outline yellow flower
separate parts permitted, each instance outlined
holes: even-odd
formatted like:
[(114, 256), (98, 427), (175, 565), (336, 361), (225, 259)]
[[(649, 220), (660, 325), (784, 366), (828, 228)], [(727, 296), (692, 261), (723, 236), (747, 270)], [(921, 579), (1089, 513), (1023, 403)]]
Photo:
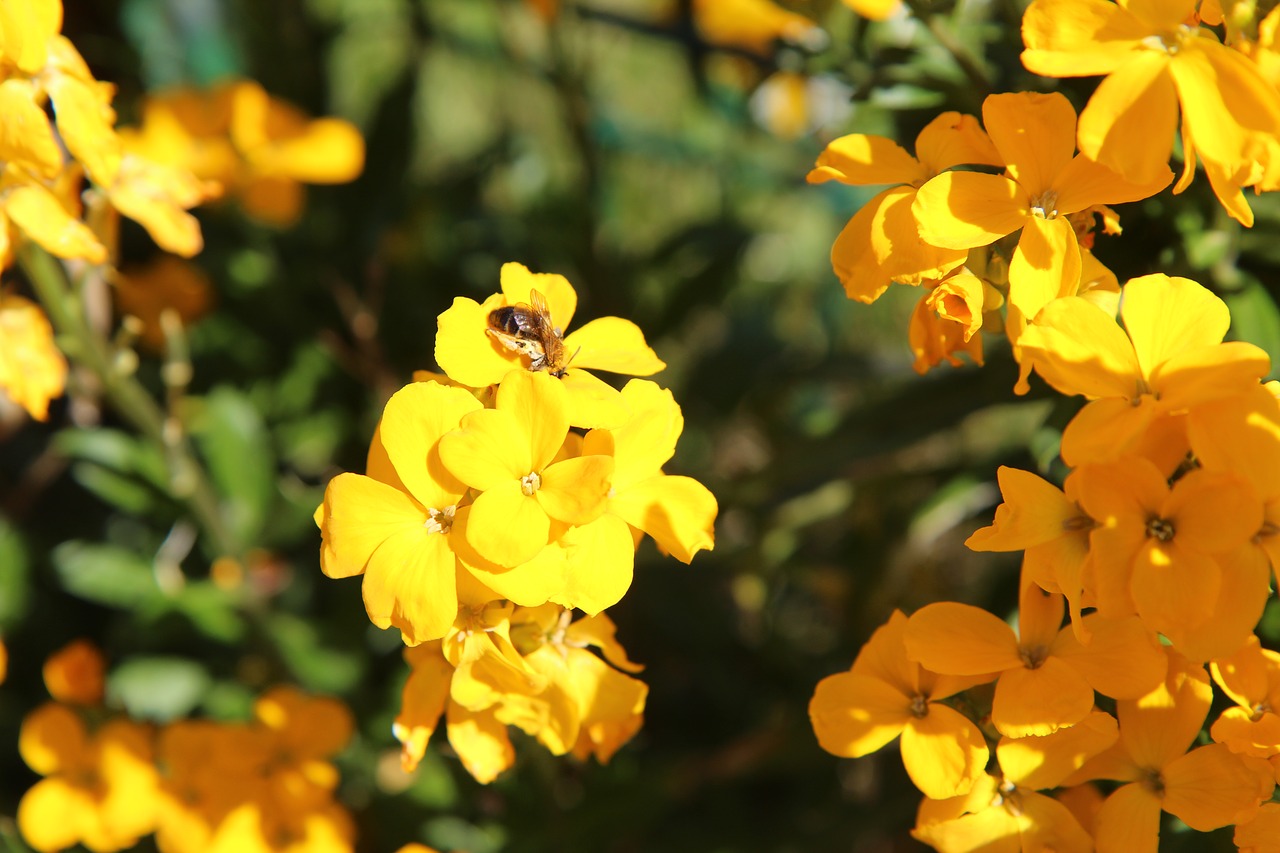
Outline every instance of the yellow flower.
[(813, 21), (803, 15), (785, 10), (769, 0), (693, 0), (692, 12), (695, 25), (702, 38), (712, 45), (739, 47), (763, 55), (771, 54), (775, 41), (781, 40), (819, 49), (826, 44), (826, 35)]
[(337, 578), (363, 574), (364, 601), (370, 620), (381, 628), (396, 626), (410, 645), (445, 635), (457, 613), (455, 538), (458, 507), (468, 487), (443, 467), (438, 446), (441, 436), (456, 428), (464, 415), (481, 409), (480, 403), (466, 391), (426, 382), (410, 384), (395, 394), (388, 403), (370, 449), (366, 475), (340, 474), (329, 483), (318, 517), (322, 532), (321, 569), (327, 576)]
[[(452, 380), (477, 389), (500, 382), (509, 371), (518, 369), (545, 370), (558, 377), (569, 393), (570, 424), (586, 428), (619, 426), (627, 420), (628, 412), (617, 391), (587, 371), (593, 369), (644, 377), (666, 368), (646, 342), (640, 329), (629, 321), (615, 317), (597, 318), (569, 335), (562, 335), (574, 316), (578, 295), (562, 275), (533, 273), (518, 263), (506, 263), (501, 270), (501, 292), (479, 303), (464, 297), (455, 298), (453, 305), (439, 316), (434, 358)], [(563, 345), (562, 363), (535, 365), (531, 356), (504, 345), (491, 331), (490, 318), (493, 311), (518, 306), (533, 307), (535, 290), (545, 300), (553, 346)]]
[(439, 445), (440, 460), (449, 474), (477, 491), (465, 532), (466, 540), (482, 557), (501, 566), (514, 567), (535, 557), (553, 538), (552, 520), (576, 526), (595, 520), (603, 511), (615, 462), (609, 456), (589, 455), (553, 462), (569, 430), (568, 393), (559, 381), (546, 374), (519, 370), (509, 372), (498, 387), (495, 406), (463, 415), (460, 428), (441, 437)]
[(959, 164), (1004, 165), (998, 153), (974, 117), (946, 111), (928, 124), (916, 138), (914, 157), (888, 138), (854, 133), (832, 141), (822, 153), (806, 178), (810, 184), (835, 180), (852, 186), (886, 184), (893, 186), (870, 199), (846, 225), (831, 249), (832, 266), (850, 298), (867, 303), (873, 302), (895, 281), (916, 285), (927, 279), (939, 280), (963, 263), (967, 252), (963, 249), (945, 248), (923, 239), (912, 208), (919, 188), (933, 177)]
[(0, 294), (0, 389), (38, 421), (47, 419), (49, 402), (63, 393), (68, 369), (65, 359), (54, 343), (52, 329), (47, 318), (36, 304), (22, 297), (10, 294)]
[(1080, 280), (1081, 255), (1070, 215), (1094, 206), (1142, 199), (1157, 193), (1172, 177), (1167, 168), (1141, 182), (1130, 180), (1081, 155), (1073, 156), (1076, 121), (1075, 111), (1061, 93), (1040, 94), (1023, 92), (988, 96), (983, 105), (984, 123), (993, 144), (1008, 167), (1005, 175), (952, 171), (935, 176), (920, 188), (912, 207), (923, 239), (930, 244), (957, 250), (983, 246), (1021, 229), (1021, 235), (1009, 265), (1009, 305), (1030, 320), (1051, 300), (1074, 293)]
[(10, 162), (0, 174), (0, 259), (7, 261), (12, 252), (10, 226), (14, 226), (24, 236), (50, 253), (62, 258), (84, 260), (94, 264), (106, 262), (108, 251), (89, 228), (69, 212), (62, 198), (46, 185), (33, 179), (30, 174)]
[(45, 777), (25, 793), (18, 807), (17, 822), (24, 838), (37, 851), (57, 851), (80, 842), (96, 853), (108, 853), (130, 847), (154, 829), (158, 802), (158, 776), (152, 761), (151, 733), (146, 727), (121, 718), (111, 719), (91, 734), (75, 711), (63, 705), (47, 703), (26, 716), (19, 737), (19, 750), (30, 769)]
[(166, 726), (158, 735), (156, 763), (162, 770), (161, 786), (156, 833), (157, 846), (167, 853), (202, 853), (207, 850), (211, 838), (225, 817), (246, 799), (260, 793), (261, 785), (257, 776), (265, 756), (262, 732), (241, 724), (225, 724), (204, 720), (181, 720)]
[(1193, 176), (1197, 155), (1202, 159), (1214, 190), (1230, 215), (1249, 226), (1254, 218), (1239, 189), (1257, 182), (1270, 157), (1269, 145), (1280, 131), (1280, 97), (1246, 58), (1220, 42), (1208, 28), (1186, 24), (1195, 11), (1195, 0), (1116, 4), (1103, 0), (1036, 0), (1024, 15), (1022, 32), (1026, 46), (1022, 63), (1034, 73), (1056, 77), (1106, 75), (1080, 116), (1079, 142), (1082, 153), (1135, 183), (1145, 183), (1162, 176), (1170, 156), (1180, 106), (1185, 168), (1176, 192), (1186, 187)]
[(1086, 617), (1091, 640), (1083, 646), (1069, 629), (1061, 629), (1063, 596), (1046, 593), (1024, 579), (1021, 595), (1017, 631), (992, 614), (973, 606), (952, 602), (938, 602), (926, 606), (910, 617), (905, 636), (907, 655), (931, 671), (960, 676), (978, 677), (986, 673), (996, 674), (997, 680), (991, 714), (993, 726), (1008, 737), (1042, 736), (1078, 723), (1093, 710), (1095, 690), (1114, 698), (1133, 698), (1144, 694), (1165, 675), (1165, 659), (1155, 636), (1136, 619), (1104, 619), (1098, 616)]
[(43, 678), (48, 692), (56, 701), (78, 705), (99, 705), (103, 701), (105, 660), (101, 652), (89, 641), (81, 639), (72, 642), (48, 658), (43, 666)]
[(1113, 458), (1126, 450), (1158, 416), (1183, 412), (1197, 404), (1250, 390), (1271, 366), (1266, 352), (1246, 342), (1221, 343), (1231, 319), (1224, 302), (1194, 281), (1155, 273), (1126, 283), (1120, 313), (1124, 329), (1094, 304), (1080, 296), (1053, 300), (1018, 339), (1024, 369), (1033, 369), (1062, 394), (1081, 394), (1093, 400), (1070, 423), (1063, 434), (1062, 457), (1071, 466)]
[(848, 671), (827, 677), (818, 684), (809, 705), (809, 716), (819, 743), (827, 751), (842, 757), (860, 757), (874, 752), (900, 736), (903, 763), (912, 782), (927, 795), (939, 800), (968, 793), (982, 774), (990, 754), (983, 735), (973, 722), (942, 701), (986, 679), (961, 678), (936, 674), (909, 660), (904, 643), (908, 617), (896, 610), (887, 623), (876, 630)]
[(917, 303), (910, 320), (908, 339), (914, 356), (913, 369), (921, 375), (945, 360), (955, 367), (963, 364), (957, 354), (964, 351), (975, 364), (980, 366), (984, 363), (982, 338), (979, 332), (989, 305), (999, 307), (1003, 298), (989, 285), (965, 269), (961, 269), (936, 282), (924, 282), (925, 292)]

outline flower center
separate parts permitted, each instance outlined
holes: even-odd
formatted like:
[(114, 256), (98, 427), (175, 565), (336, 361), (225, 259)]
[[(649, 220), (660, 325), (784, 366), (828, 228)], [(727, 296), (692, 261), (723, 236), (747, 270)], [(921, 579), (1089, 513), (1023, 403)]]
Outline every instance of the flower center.
[(424, 522), (424, 526), (429, 533), (450, 533), (456, 510), (456, 505), (449, 505), (442, 509), (428, 508), (429, 518)]
[(1141, 774), (1138, 780), (1141, 784), (1158, 797), (1162, 797), (1165, 791), (1165, 784), (1160, 769), (1148, 768), (1141, 771)]
[(1172, 55), (1177, 54), (1188, 41), (1198, 36), (1199, 28), (1182, 24), (1175, 30), (1159, 34), (1150, 35), (1144, 38), (1141, 43), (1144, 48), (1164, 52)]
[(999, 785), (992, 805), (1004, 808), (1008, 814), (1014, 817), (1019, 817), (1023, 812), (1022, 799), (1016, 785), (1008, 780), (1002, 780)]
[(1260, 544), (1262, 540), (1268, 537), (1273, 536), (1280, 532), (1280, 528), (1272, 521), (1263, 521), (1262, 525), (1251, 541), (1255, 544)]
[(1147, 537), (1156, 539), (1161, 542), (1167, 542), (1173, 539), (1176, 531), (1173, 523), (1169, 520), (1157, 517), (1151, 517), (1146, 524), (1146, 533)]
[(1255, 722), (1259, 720), (1266, 714), (1273, 711), (1268, 701), (1265, 700), (1258, 703), (1252, 708), (1250, 720)]
[(1043, 219), (1054, 219), (1058, 214), (1057, 206), (1058, 198), (1057, 192), (1052, 190), (1048, 190), (1032, 200), (1030, 208), (1032, 214)]
[(520, 479), (521, 489), (522, 493), (526, 496), (531, 496), (542, 486), (542, 479), (539, 473), (535, 472), (531, 472)]
[(1090, 517), (1082, 511), (1081, 514), (1067, 519), (1063, 521), (1062, 526), (1063, 531), (1068, 533), (1075, 532), (1086, 532), (1091, 530), (1096, 526), (1096, 522)]
[(1019, 648), (1019, 658), (1028, 669), (1034, 670), (1039, 668), (1048, 657), (1048, 649), (1042, 645), (1028, 647), (1024, 646)]
[(912, 697), (908, 712), (915, 718), (922, 719), (928, 716), (928, 702), (927, 697), (922, 694), (917, 694)]

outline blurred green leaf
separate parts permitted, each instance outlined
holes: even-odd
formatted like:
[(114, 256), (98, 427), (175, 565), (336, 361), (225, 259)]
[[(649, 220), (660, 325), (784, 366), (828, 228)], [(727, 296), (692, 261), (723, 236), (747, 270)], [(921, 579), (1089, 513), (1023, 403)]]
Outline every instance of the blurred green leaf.
[(326, 693), (342, 693), (353, 687), (361, 674), (361, 657), (353, 652), (323, 647), (320, 633), (314, 623), (291, 614), (279, 613), (270, 617), (268, 624), (270, 633), (287, 666), (302, 685), (314, 691)]
[(1272, 366), (1269, 377), (1274, 377), (1280, 364), (1280, 310), (1266, 289), (1256, 281), (1248, 281), (1242, 289), (1237, 292), (1227, 294), (1223, 297), (1231, 312), (1232, 323), (1230, 335), (1232, 339), (1247, 341), (1264, 349), (1270, 357)]
[(54, 437), (54, 448), (76, 462), (71, 469), (76, 481), (107, 503), (136, 515), (148, 515), (161, 504), (168, 489), (167, 467), (161, 452), (150, 443), (118, 430), (106, 428), (83, 429), (74, 428), (61, 431)]
[(0, 633), (17, 624), (25, 613), (30, 595), (29, 562), (21, 534), (7, 518), (0, 516)]
[(52, 558), (60, 580), (65, 590), (74, 595), (104, 605), (121, 609), (136, 610), (155, 605), (164, 596), (156, 583), (151, 562), (148, 558), (117, 546), (74, 541), (61, 544), (53, 551)]
[(261, 415), (244, 394), (228, 386), (219, 386), (201, 400), (191, 426), (192, 432), (208, 464), (209, 473), (224, 501), (225, 518), (239, 542), (246, 545), (254, 543), (270, 516), (271, 506), (276, 496), (276, 459)]
[(108, 680), (108, 697), (121, 703), (131, 716), (158, 722), (165, 722), (186, 716), (199, 704), (210, 685), (210, 679), (201, 664), (187, 659), (168, 657), (146, 657), (129, 660), (111, 673)]
[(108, 504), (136, 516), (150, 515), (160, 503), (160, 496), (155, 490), (133, 478), (92, 463), (82, 462), (72, 466), (71, 473), (76, 482)]
[(176, 609), (188, 618), (200, 633), (210, 638), (226, 643), (235, 643), (244, 637), (246, 628), (244, 619), (236, 607), (235, 598), (209, 581), (198, 581), (186, 584), (174, 602)]

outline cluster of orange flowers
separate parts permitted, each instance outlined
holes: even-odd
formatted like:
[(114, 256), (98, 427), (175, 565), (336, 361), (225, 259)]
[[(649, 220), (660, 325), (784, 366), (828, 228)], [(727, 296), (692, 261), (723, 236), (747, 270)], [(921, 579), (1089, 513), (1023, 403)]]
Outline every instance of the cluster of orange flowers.
[[(400, 629), (413, 670), (396, 727), (407, 767), (415, 767), (442, 713), (446, 715), (448, 736), (472, 776), (489, 782), (514, 761), (505, 726), (518, 726), (556, 753), (594, 754), (603, 762), (639, 728), (647, 689), (622, 671), (633, 671), (603, 610), (619, 602), (631, 584), (635, 551), (644, 533), (686, 564), (698, 550), (712, 548), (717, 501), (697, 480), (664, 474), (684, 425), (672, 393), (647, 380), (633, 379), (620, 391), (591, 374), (591, 368), (642, 377), (665, 368), (634, 324), (618, 317), (600, 317), (565, 335), (576, 308), (577, 293), (562, 275), (532, 273), (518, 263), (501, 268), (501, 290), (481, 303), (460, 296), (439, 318), (434, 356), (445, 375), (424, 373), (390, 398), (373, 438), (365, 474), (343, 474), (331, 480), (316, 518), (322, 533), (321, 567), (334, 578), (362, 575), (365, 607), (373, 624)], [(573, 622), (575, 608), (588, 615)]]
[[(1112, 205), (1152, 196), (1174, 180), (1168, 164), (1180, 111), (1183, 169), (1173, 191), (1186, 189), (1201, 162), (1219, 201), (1244, 226), (1253, 222), (1241, 189), (1275, 190), (1280, 109), (1272, 36), (1280, 13), (1242, 27), (1239, 14), (1217, 34), (1224, 15), (1216, 3), (1035, 0), (1023, 18), (1026, 68), (1050, 76), (1108, 74), (1079, 116), (1062, 94), (997, 94), (985, 100), (982, 121), (955, 113), (942, 114), (918, 136), (914, 158), (888, 139), (854, 134), (837, 140), (823, 153), (809, 180), (894, 184), (860, 210), (837, 239), (831, 259), (850, 297), (871, 303), (893, 283), (923, 286), (909, 336), (919, 372), (963, 353), (982, 363), (981, 331), (1005, 333), (1022, 368), (1016, 391), (1025, 392), (1033, 371), (1057, 391), (1089, 400), (1063, 431), (1061, 457), (1071, 470), (1062, 489), (1030, 472), (1002, 467), (996, 521), (968, 538), (974, 551), (1023, 551), (1017, 628), (976, 607), (945, 601), (893, 617), (871, 637), (850, 670), (821, 681), (809, 707), (819, 743), (838, 756), (863, 756), (900, 737), (905, 770), (924, 794), (913, 835), (936, 849), (1155, 850), (1164, 811), (1198, 832), (1233, 826), (1241, 850), (1273, 850), (1280, 833), (1280, 804), (1270, 803), (1280, 770), (1280, 654), (1263, 648), (1254, 634), (1280, 561), (1280, 383), (1260, 383), (1272, 367), (1266, 353), (1247, 342), (1223, 342), (1231, 320), (1226, 304), (1195, 281), (1155, 273), (1120, 283), (1090, 252), (1097, 218), (1108, 235), (1121, 232)], [(1216, 692), (1230, 703), (1200, 738)]]
[(98, 853), (126, 849), (152, 833), (160, 851), (248, 851), (274, 853), (305, 850), (341, 853), (354, 848), (354, 825), (350, 815), (333, 797), (339, 774), (328, 759), (344, 747), (354, 731), (349, 711), (335, 699), (308, 696), (289, 686), (275, 687), (257, 699), (248, 724), (183, 719), (158, 728), (104, 708), (104, 662), (100, 653), (85, 641), (76, 641), (51, 657), (44, 667), (45, 684), (54, 699), (29, 713), (19, 735), (19, 751), (30, 768), (44, 777), (22, 797), (16, 818), (24, 839), (37, 851), (57, 851), (79, 843)]

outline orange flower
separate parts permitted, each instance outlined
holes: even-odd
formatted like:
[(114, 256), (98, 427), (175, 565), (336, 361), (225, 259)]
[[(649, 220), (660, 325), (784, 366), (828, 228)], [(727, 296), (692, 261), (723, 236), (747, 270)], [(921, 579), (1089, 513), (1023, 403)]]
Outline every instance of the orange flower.
[(1280, 754), (1280, 652), (1262, 648), (1256, 636), (1250, 636), (1247, 642), (1232, 655), (1213, 662), (1210, 667), (1213, 679), (1236, 706), (1224, 710), (1210, 729), (1214, 741), (1225, 744), (1234, 752), (1265, 758)]
[(80, 705), (99, 705), (103, 701), (105, 660), (101, 652), (88, 640), (80, 639), (72, 642), (48, 658), (44, 664), (43, 676), (46, 687), (53, 698), (61, 702)]
[[(68, 369), (66, 360), (54, 343), (52, 327), (40, 307), (25, 298), (9, 294), (0, 294), (0, 390), (37, 420), (47, 420), (49, 402), (63, 394)], [(0, 221), (0, 235), (6, 226)]]
[(818, 684), (809, 706), (810, 718), (819, 743), (827, 751), (846, 758), (868, 755), (901, 736), (901, 752), (905, 769), (915, 785), (929, 797), (943, 799), (967, 793), (982, 776), (990, 753), (977, 725), (941, 701), (983, 680), (938, 675), (908, 660), (904, 640), (908, 618), (896, 610), (887, 623), (876, 630), (848, 671), (827, 677)]
[(1097, 205), (1108, 205), (1150, 197), (1164, 187), (1172, 177), (1168, 170), (1142, 181), (1131, 181), (1081, 155), (1072, 156), (1077, 115), (1063, 94), (1010, 93), (990, 96), (984, 101), (983, 118), (988, 133), (1008, 171), (1003, 175), (953, 171), (937, 175), (920, 188), (912, 207), (923, 238), (929, 244), (952, 249), (966, 249), (986, 245), (1021, 229), (1021, 235), (1009, 266), (1009, 305), (1030, 320), (1051, 300), (1074, 293), (1080, 281), (1081, 255), (1070, 215)]
[(941, 279), (963, 263), (967, 253), (962, 249), (942, 248), (923, 239), (912, 209), (919, 188), (935, 176), (959, 164), (1004, 165), (989, 139), (972, 116), (947, 111), (930, 122), (917, 136), (914, 157), (888, 138), (861, 134), (846, 135), (829, 143), (806, 178), (812, 184), (834, 180), (853, 186), (888, 184), (893, 185), (869, 200), (847, 224), (832, 246), (832, 267), (849, 297), (868, 304), (876, 300), (894, 280), (915, 285), (927, 279)]
[(973, 606), (950, 602), (931, 603), (912, 615), (904, 638), (908, 656), (931, 671), (962, 676), (985, 676), (983, 680), (997, 679), (991, 714), (992, 724), (1008, 737), (1042, 736), (1077, 723), (1093, 710), (1095, 689), (1107, 696), (1133, 698), (1142, 695), (1164, 676), (1165, 659), (1152, 633), (1136, 619), (1109, 620), (1096, 616), (1085, 617), (1092, 638), (1088, 646), (1081, 645), (1071, 630), (1061, 629), (1063, 596), (1046, 593), (1024, 579), (1020, 602), (1018, 632), (994, 615)]

